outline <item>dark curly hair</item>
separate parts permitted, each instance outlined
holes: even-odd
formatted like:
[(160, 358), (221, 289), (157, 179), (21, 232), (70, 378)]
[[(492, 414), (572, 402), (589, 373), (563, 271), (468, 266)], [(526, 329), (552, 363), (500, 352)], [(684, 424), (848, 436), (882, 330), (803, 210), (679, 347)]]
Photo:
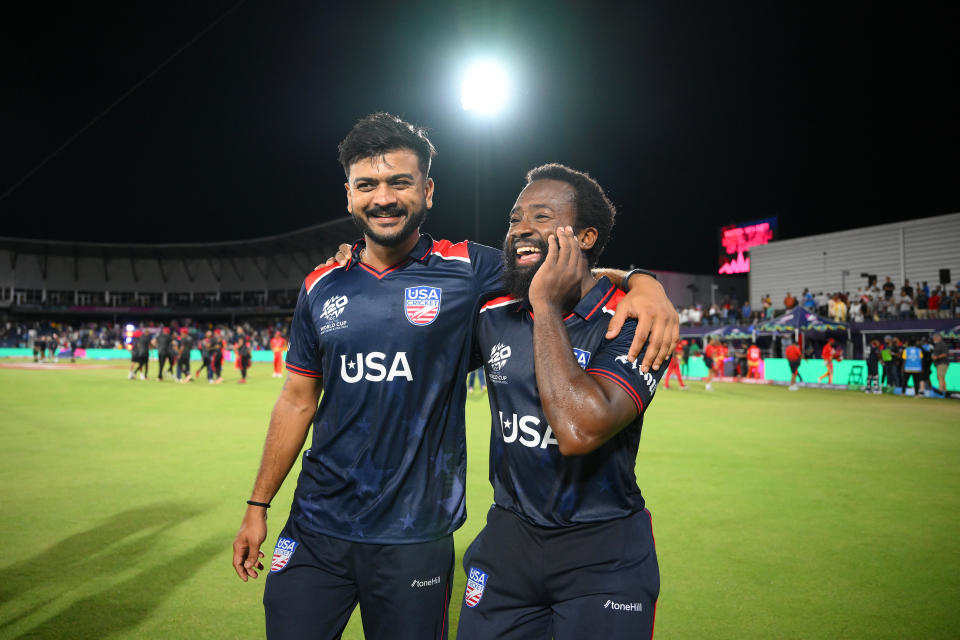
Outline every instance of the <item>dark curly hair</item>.
[(428, 176), (432, 160), (436, 155), (436, 149), (427, 137), (425, 129), (409, 123), (394, 115), (384, 112), (378, 112), (369, 115), (357, 122), (338, 147), (340, 162), (348, 178), (350, 165), (361, 159), (383, 156), (387, 153), (400, 149), (409, 149), (418, 155), (420, 172), (426, 177)]
[(585, 252), (590, 267), (594, 268), (609, 238), (616, 213), (615, 208), (599, 184), (588, 174), (557, 163), (551, 163), (534, 168), (526, 174), (527, 185), (536, 180), (549, 179), (563, 181), (570, 185), (575, 190), (576, 219), (575, 230), (591, 227), (597, 229), (598, 237), (592, 248)]

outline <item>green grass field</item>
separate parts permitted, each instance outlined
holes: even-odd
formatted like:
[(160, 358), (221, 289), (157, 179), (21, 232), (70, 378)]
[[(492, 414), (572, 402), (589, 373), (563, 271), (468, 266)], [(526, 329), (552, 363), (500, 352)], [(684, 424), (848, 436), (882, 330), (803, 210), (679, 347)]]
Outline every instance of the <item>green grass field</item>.
[[(653, 517), (662, 579), (656, 638), (957, 638), (960, 627), (960, 403), (820, 390), (787, 391), (782, 387), (718, 384), (712, 394), (695, 382), (691, 391), (660, 390), (648, 414), (636, 470)], [(262, 638), (262, 580), (243, 584), (231, 569), (231, 545), (255, 474), (270, 409), (280, 384), (264, 365), (257, 365), (247, 386), (236, 385), (232, 368), (224, 385), (129, 382), (121, 368), (40, 371), (0, 369), (2, 416), (0, 464), (0, 534), (5, 552), (0, 560), (0, 638)], [(482, 525), (492, 493), (487, 480), (488, 412), (485, 395), (468, 398), (468, 521), (455, 537), (461, 553)], [(274, 502), (265, 552), (269, 556), (290, 502), (297, 468)], [(465, 581), (459, 566), (450, 615), (455, 629)], [(363, 638), (356, 614), (344, 637)]]

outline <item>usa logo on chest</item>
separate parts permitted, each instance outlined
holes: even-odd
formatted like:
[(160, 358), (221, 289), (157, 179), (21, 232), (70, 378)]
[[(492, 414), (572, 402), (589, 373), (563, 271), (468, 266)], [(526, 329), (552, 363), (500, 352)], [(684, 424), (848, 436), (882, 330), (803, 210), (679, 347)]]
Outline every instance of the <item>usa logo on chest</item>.
[(438, 287), (422, 286), (406, 287), (404, 298), (404, 309), (407, 319), (413, 324), (422, 326), (431, 324), (436, 318), (440, 307), (442, 290)]

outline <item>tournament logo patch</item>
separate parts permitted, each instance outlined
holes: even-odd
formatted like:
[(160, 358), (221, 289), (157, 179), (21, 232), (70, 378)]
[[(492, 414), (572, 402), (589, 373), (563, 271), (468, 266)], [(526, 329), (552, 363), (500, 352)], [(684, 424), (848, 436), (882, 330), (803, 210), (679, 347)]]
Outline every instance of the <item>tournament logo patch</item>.
[(405, 288), (404, 309), (407, 319), (413, 324), (422, 326), (431, 324), (436, 318), (440, 307), (442, 290), (438, 287), (422, 286)]
[(577, 361), (581, 368), (585, 369), (589, 361), (591, 356), (591, 352), (583, 350), (576, 348), (572, 348)]
[(466, 585), (464, 602), (468, 607), (472, 608), (476, 607), (482, 597), (488, 577), (488, 574), (478, 569), (471, 567), (469, 571), (469, 577)]
[(287, 538), (279, 537), (272, 557), (270, 573), (278, 572), (286, 566), (291, 558), (298, 545), (297, 541)]

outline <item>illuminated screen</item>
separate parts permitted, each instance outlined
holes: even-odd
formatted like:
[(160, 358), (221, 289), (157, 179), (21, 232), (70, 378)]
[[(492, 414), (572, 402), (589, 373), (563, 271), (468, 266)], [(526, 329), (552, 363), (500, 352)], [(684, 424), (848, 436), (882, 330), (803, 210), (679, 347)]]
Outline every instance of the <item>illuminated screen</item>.
[(719, 274), (737, 274), (749, 272), (750, 266), (749, 249), (754, 246), (766, 244), (775, 239), (777, 231), (777, 218), (773, 217), (755, 221), (722, 227), (720, 231)]

